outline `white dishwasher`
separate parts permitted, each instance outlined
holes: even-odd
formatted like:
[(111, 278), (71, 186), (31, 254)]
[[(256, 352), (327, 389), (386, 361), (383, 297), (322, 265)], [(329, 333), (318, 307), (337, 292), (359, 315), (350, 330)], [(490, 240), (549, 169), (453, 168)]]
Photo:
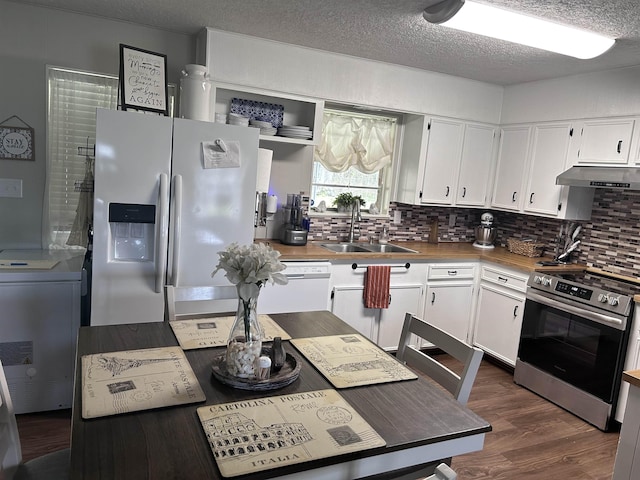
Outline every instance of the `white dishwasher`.
[(284, 313), (321, 310), (328, 310), (330, 299), (330, 285), (331, 263), (324, 261), (283, 261), (287, 268), (283, 272), (289, 280), (287, 285), (273, 285), (269, 283), (262, 288), (258, 302), (258, 313), (266, 314), (273, 313)]

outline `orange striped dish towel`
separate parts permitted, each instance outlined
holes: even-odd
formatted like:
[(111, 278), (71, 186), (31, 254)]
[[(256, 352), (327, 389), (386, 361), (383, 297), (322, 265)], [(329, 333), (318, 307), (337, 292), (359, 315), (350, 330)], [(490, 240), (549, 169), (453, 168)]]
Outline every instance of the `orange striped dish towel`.
[(364, 304), (366, 308), (388, 308), (390, 300), (390, 266), (368, 266), (365, 278), (363, 297), (364, 295)]

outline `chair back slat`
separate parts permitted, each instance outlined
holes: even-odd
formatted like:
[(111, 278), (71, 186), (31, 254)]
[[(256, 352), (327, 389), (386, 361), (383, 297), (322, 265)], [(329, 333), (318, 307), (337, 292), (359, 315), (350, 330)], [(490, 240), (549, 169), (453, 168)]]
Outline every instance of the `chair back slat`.
[[(483, 354), (483, 350), (472, 346), (452, 336), (440, 329), (416, 317), (410, 313), (406, 313), (397, 354), (397, 358), (408, 365), (418, 369), (451, 392), (458, 401), (463, 404), (467, 403)], [(422, 338), (453, 357), (463, 364), (463, 370), (459, 375), (442, 364), (429, 354), (409, 345), (412, 334)]]
[(0, 361), (0, 453), (1, 467), (0, 472), (4, 474), (4, 478), (8, 480), (12, 478), (22, 459), (22, 455), (17, 425), (13, 406), (3, 366)]

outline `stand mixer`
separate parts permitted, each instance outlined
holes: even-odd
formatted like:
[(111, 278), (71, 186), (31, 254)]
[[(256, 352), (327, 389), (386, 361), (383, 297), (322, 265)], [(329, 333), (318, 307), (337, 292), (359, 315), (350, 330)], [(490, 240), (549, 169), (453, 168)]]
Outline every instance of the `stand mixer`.
[(475, 233), (475, 239), (473, 246), (477, 248), (490, 249), (494, 248), (493, 242), (495, 241), (497, 234), (497, 230), (493, 225), (494, 217), (490, 212), (486, 212), (481, 215), (481, 224), (475, 227), (474, 231)]

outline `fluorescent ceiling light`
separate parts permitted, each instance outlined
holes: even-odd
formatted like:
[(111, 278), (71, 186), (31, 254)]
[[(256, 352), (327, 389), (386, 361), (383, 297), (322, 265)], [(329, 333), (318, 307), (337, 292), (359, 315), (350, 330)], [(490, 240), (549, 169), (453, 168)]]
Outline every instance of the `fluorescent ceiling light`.
[(423, 14), (424, 18), (431, 23), (437, 23), (455, 29), (517, 43), (582, 59), (594, 58), (610, 49), (616, 41), (598, 34), (498, 8), (468, 0), (444, 0), (430, 7), (426, 8)]

